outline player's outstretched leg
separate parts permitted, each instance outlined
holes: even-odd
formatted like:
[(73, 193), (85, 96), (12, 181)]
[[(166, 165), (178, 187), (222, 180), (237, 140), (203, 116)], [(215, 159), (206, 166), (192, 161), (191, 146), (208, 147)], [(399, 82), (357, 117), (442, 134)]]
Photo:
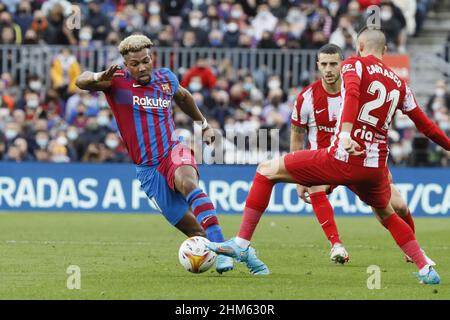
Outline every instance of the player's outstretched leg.
[[(391, 182), (391, 196), (390, 203), (394, 210), (399, 216), (402, 219), (408, 224), (415, 234), (415, 225), (410, 211), (397, 188)], [(428, 257), (422, 249), (422, 251), (426, 259), (428, 264), (435, 267), (436, 263), (432, 259)], [(406, 262), (415, 263), (409, 256), (405, 255)]]
[(266, 209), (269, 203), (273, 187), (278, 182), (295, 182), (286, 169), (284, 163), (284, 157), (268, 161), (259, 165), (250, 190), (246, 202), (241, 225), (238, 236), (226, 242), (220, 243), (212, 243), (208, 245), (211, 250), (221, 254), (225, 254), (239, 261), (246, 263), (251, 273), (259, 275), (264, 275), (269, 274), (269, 270), (265, 264), (257, 258), (254, 249), (250, 247), (250, 241), (260, 219), (263, 213)]
[(411, 258), (419, 269), (419, 272), (415, 274), (421, 284), (440, 284), (440, 277), (431, 265), (427, 263), (427, 261), (416, 239), (412, 230), (406, 222), (404, 221), (395, 213), (388, 214), (387, 212), (394, 212), (390, 205), (385, 209), (379, 209), (373, 208), (377, 215), (382, 219), (382, 223), (389, 231), (397, 244), (405, 254)]
[(343, 264), (349, 261), (349, 255), (342, 243), (339, 236), (336, 223), (334, 219), (334, 212), (325, 192), (328, 186), (318, 186), (309, 188), (310, 195), (310, 199), (315, 215), (331, 245), (330, 256), (330, 260), (334, 262)]
[[(198, 222), (205, 231), (207, 239), (213, 242), (223, 242), (224, 238), (222, 232), (217, 216), (215, 208), (210, 199), (203, 190), (198, 187), (198, 178), (196, 170), (191, 166), (181, 166), (175, 170), (175, 186), (185, 197), (195, 216)], [(216, 271), (220, 273), (226, 272), (233, 269), (233, 259), (230, 258), (223, 255), (219, 255), (216, 260)]]

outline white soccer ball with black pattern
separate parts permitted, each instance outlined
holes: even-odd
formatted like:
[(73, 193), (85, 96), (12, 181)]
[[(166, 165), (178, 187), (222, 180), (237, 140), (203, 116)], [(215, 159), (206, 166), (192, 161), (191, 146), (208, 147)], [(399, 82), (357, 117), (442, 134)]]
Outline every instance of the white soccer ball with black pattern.
[(195, 236), (187, 239), (182, 243), (179, 249), (179, 260), (182, 266), (188, 271), (194, 273), (202, 273), (210, 269), (214, 263), (217, 255), (213, 252), (208, 249), (205, 244), (210, 241), (203, 237), (199, 236)]

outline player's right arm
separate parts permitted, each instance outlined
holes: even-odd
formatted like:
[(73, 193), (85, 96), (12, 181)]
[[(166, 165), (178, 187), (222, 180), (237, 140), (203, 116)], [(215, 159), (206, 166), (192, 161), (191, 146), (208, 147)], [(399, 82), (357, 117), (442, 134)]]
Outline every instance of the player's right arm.
[(112, 79), (116, 71), (120, 70), (120, 65), (114, 64), (109, 67), (109, 68), (102, 72), (96, 73), (88, 71), (83, 72), (76, 80), (76, 86), (83, 90), (96, 91), (103, 91), (107, 90), (111, 87)]
[[(301, 92), (298, 96), (294, 106), (293, 112), (291, 118), (291, 125), (290, 148), (290, 152), (293, 152), (304, 149), (306, 133), (306, 129), (308, 121), (308, 106), (303, 105), (305, 101)], [(300, 198), (307, 203), (311, 203), (310, 202), (306, 193), (308, 193), (308, 187), (301, 185), (297, 184), (297, 193)]]

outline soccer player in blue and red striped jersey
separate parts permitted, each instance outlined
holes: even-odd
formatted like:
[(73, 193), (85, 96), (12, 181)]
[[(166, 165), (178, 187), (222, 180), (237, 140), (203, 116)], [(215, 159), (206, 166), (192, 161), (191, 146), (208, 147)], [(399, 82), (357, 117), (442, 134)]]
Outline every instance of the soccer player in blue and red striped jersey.
[[(125, 69), (123, 70), (117, 65), (112, 65), (105, 71), (97, 73), (86, 71), (78, 77), (76, 83), (79, 88), (92, 91), (103, 91), (116, 119), (121, 136), (136, 167), (137, 175), (142, 188), (168, 221), (187, 236), (203, 236), (214, 242), (224, 241), (214, 206), (209, 198), (199, 186), (199, 174), (192, 150), (177, 139), (172, 114), (173, 100), (194, 122), (201, 123), (204, 141), (209, 144), (214, 141), (213, 131), (196, 105), (191, 94), (179, 84), (177, 77), (169, 68), (153, 69), (151, 49), (153, 45), (150, 39), (143, 35), (133, 35), (124, 39), (120, 44), (118, 49), (124, 60)], [(231, 270), (233, 266), (233, 259), (219, 254), (217, 261), (216, 270), (220, 273)]]

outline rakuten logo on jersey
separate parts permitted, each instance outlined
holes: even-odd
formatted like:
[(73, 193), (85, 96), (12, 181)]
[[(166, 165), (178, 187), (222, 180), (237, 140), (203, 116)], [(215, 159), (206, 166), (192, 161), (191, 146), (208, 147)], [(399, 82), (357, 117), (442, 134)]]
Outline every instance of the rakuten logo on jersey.
[(162, 108), (168, 108), (170, 105), (170, 100), (168, 100), (160, 98), (151, 98), (147, 96), (141, 98), (141, 97), (137, 96), (133, 96), (133, 105), (136, 105), (141, 106), (145, 109)]

